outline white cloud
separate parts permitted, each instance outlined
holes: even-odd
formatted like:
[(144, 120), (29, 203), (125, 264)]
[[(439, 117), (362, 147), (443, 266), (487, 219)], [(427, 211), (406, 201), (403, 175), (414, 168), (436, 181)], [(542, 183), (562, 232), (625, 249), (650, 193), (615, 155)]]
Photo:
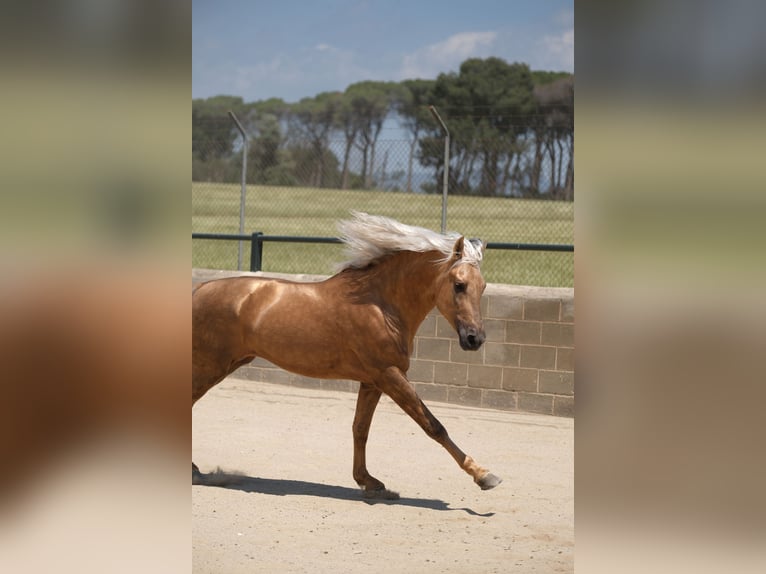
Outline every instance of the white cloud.
[(574, 28), (565, 31), (557, 35), (548, 35), (544, 36), (540, 43), (544, 52), (544, 60), (548, 68), (557, 70), (574, 71)]
[[(359, 58), (353, 51), (343, 50), (325, 43), (319, 43), (296, 54), (279, 53), (268, 59), (252, 64), (243, 64), (231, 63), (223, 69), (218, 70), (214, 80), (217, 87), (217, 93), (231, 93), (243, 96), (246, 101), (266, 98), (278, 94), (287, 101), (297, 101), (304, 97), (311, 97), (323, 91), (343, 90), (350, 84), (365, 79), (379, 79), (375, 74), (360, 63)], [(202, 67), (197, 64), (197, 70), (202, 73)]]
[(471, 56), (478, 48), (490, 45), (496, 37), (496, 32), (479, 32), (475, 33), (469, 32), (456, 34), (452, 36), (443, 42), (429, 47), (430, 50), (442, 52), (445, 56), (449, 57), (454, 55), (464, 58)]
[(489, 57), (491, 49), (497, 37), (497, 33), (492, 31), (486, 32), (465, 32), (456, 34), (441, 42), (432, 44), (413, 53), (404, 56), (399, 74), (401, 79), (414, 78), (435, 78), (440, 73), (456, 70), (465, 59), (472, 57)]

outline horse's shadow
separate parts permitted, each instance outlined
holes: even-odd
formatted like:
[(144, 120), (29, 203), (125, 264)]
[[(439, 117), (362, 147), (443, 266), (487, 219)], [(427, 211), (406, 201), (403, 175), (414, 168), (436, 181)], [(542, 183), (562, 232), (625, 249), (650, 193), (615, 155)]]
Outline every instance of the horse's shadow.
[(295, 480), (253, 477), (233, 472), (229, 472), (218, 469), (210, 473), (194, 472), (192, 483), (196, 485), (217, 487), (246, 492), (282, 496), (298, 495), (303, 496), (312, 496), (342, 500), (361, 501), (371, 505), (376, 504), (398, 505), (442, 511), (462, 511), (470, 515), (482, 517), (492, 517), (495, 512), (483, 513), (478, 513), (469, 508), (450, 508), (448, 503), (438, 499), (404, 498), (390, 491), (386, 491), (378, 497), (365, 497), (360, 489)]

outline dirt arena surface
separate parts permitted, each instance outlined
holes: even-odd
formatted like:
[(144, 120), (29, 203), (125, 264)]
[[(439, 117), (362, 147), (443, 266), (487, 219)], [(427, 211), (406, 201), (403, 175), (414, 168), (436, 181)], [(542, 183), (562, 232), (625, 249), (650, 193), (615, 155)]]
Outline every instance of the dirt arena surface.
[(433, 413), (444, 424), (453, 440), (467, 453), (504, 480), (493, 490), (481, 491), (440, 445), (433, 441), (387, 397), (382, 398), (371, 427), (366, 459), (371, 473), (401, 495), (399, 500), (365, 500), (352, 477), (352, 424), (356, 394), (306, 389), (228, 378), (203, 397), (193, 409), (193, 460), (204, 474), (222, 468), (224, 486), (192, 485), (192, 540), (194, 572), (230, 574), (242, 572), (370, 573), (410, 573), (573, 572), (574, 552), (573, 419), (428, 403)]

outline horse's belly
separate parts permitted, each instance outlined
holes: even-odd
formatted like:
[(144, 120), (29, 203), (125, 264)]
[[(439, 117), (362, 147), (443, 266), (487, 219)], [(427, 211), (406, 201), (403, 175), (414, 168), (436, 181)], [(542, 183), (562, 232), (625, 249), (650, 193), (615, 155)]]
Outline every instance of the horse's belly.
[(284, 316), (267, 318), (254, 325), (249, 337), (250, 342), (249, 346), (255, 354), (286, 370), (307, 376), (321, 378), (335, 378), (349, 376), (349, 369), (352, 358), (343, 342), (343, 338), (338, 332), (323, 325), (313, 323), (305, 317), (287, 320)]
[(288, 371), (309, 377), (320, 378), (358, 378), (359, 369), (352, 357), (346, 356), (336, 348), (329, 348), (324, 345), (300, 344), (294, 341), (283, 345), (274, 346), (267, 344), (258, 346), (261, 351), (256, 353), (261, 357)]

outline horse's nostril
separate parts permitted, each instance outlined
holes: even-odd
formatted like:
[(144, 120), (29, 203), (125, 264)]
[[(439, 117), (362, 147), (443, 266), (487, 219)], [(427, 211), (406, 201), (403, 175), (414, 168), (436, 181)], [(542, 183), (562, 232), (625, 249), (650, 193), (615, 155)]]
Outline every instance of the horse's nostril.
[(465, 350), (477, 350), (483, 343), (485, 339), (484, 332), (474, 327), (465, 327), (461, 326), (458, 330), (461, 348)]

